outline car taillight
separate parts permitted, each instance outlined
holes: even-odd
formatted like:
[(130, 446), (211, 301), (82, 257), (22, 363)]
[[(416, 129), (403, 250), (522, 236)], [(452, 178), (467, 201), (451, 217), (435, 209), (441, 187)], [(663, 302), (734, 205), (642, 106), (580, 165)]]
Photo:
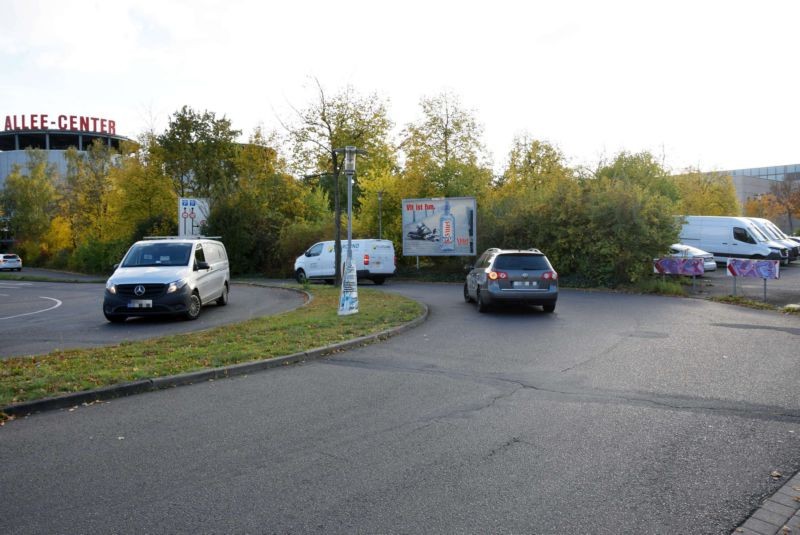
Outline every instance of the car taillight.
[(365, 266), (369, 265), (369, 260), (370, 262), (369, 256), (368, 254), (364, 254), (363, 263)]
[(542, 278), (545, 280), (557, 280), (558, 278), (558, 274), (554, 271), (548, 271), (544, 273), (543, 272)]
[(505, 279), (508, 277), (507, 273), (503, 272), (495, 271), (490, 271), (488, 275), (489, 279), (494, 280), (501, 279)]

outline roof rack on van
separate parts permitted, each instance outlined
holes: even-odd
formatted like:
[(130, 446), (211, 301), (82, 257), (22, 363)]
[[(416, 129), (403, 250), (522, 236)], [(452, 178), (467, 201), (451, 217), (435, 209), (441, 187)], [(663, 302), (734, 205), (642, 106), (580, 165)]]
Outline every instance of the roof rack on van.
[(214, 236), (194, 235), (189, 236), (144, 236), (143, 239), (146, 240), (168, 240), (172, 239), (177, 240), (184, 239), (188, 240), (197, 239), (221, 239), (223, 236)]

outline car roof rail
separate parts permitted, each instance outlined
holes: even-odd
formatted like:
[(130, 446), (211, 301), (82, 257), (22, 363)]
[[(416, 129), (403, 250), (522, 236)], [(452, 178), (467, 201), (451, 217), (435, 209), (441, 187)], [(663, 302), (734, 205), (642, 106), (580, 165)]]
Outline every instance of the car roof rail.
[(143, 239), (146, 240), (184, 240), (207, 239), (221, 239), (223, 236), (213, 236), (195, 235), (190, 236), (144, 236)]

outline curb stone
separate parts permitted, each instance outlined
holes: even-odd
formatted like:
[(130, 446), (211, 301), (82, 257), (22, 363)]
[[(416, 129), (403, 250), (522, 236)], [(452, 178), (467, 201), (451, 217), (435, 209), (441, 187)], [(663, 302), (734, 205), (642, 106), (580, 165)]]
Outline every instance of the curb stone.
[(252, 373), (269, 369), (318, 359), (339, 352), (390, 338), (418, 326), (427, 320), (429, 309), (424, 303), (419, 303), (423, 308), (422, 314), (413, 320), (400, 326), (350, 340), (284, 356), (261, 360), (235, 364), (217, 368), (200, 370), (176, 375), (152, 378), (58, 396), (14, 404), (0, 408), (0, 413), (16, 417), (29, 415), (33, 413), (74, 407), (80, 405), (169, 388)]
[(759, 507), (748, 517), (746, 521), (734, 530), (731, 535), (790, 535), (800, 533), (800, 472), (798, 472), (773, 494), (762, 502)]

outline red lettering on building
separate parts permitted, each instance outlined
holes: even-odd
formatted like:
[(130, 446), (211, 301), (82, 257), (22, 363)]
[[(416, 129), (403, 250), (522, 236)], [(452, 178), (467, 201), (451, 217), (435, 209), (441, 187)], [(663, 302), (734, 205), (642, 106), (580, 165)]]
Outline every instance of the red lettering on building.
[(48, 130), (52, 128), (60, 130), (91, 132), (116, 135), (116, 122), (109, 119), (87, 116), (65, 115), (58, 115), (56, 120), (50, 121), (48, 113), (38, 113), (40, 114), (16, 115), (6, 115), (3, 123), (5, 131), (11, 131)]

